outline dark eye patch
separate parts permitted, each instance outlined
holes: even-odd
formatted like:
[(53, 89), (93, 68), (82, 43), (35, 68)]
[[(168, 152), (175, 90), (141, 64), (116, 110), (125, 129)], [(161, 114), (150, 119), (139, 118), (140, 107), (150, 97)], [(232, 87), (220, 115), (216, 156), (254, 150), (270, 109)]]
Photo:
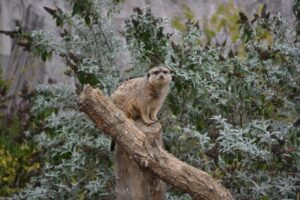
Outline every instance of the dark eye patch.
[(164, 74), (168, 74), (170, 72), (166, 70), (163, 71)]
[(158, 75), (159, 73), (159, 71), (156, 71), (152, 72), (152, 74)]

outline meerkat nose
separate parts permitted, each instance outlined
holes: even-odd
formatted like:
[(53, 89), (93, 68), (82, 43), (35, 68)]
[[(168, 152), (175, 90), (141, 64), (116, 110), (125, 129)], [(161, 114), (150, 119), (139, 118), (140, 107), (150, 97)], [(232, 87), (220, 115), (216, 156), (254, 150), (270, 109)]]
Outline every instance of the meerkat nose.
[(165, 77), (162, 75), (160, 75), (159, 78), (162, 79)]

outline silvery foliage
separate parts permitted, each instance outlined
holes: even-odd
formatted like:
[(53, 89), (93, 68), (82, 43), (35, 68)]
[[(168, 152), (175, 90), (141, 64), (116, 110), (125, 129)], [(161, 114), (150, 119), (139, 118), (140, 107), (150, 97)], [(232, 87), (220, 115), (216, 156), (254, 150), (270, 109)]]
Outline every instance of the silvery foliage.
[[(35, 91), (33, 102), (32, 112), (36, 120), (36, 124), (40, 131), (38, 134), (28, 133), (36, 142), (40, 151), (41, 167), (39, 176), (33, 177), (30, 184), (21, 192), (14, 196), (18, 199), (113, 199), (113, 193), (112, 156), (109, 150), (110, 139), (101, 133), (87, 117), (85, 114), (79, 111), (76, 99), (77, 97), (74, 86), (62, 84), (47, 84), (38, 86)], [(116, 35), (111, 26), (111, 19), (108, 13), (111, 9), (115, 9), (111, 1), (97, 0), (92, 2), (94, 21), (88, 26), (83, 19), (68, 12), (63, 15), (66, 21), (65, 25), (67, 30), (64, 34), (61, 39), (53, 38), (50, 32), (40, 30), (31, 32), (32, 42), (32, 52), (38, 54), (42, 51), (47, 53), (48, 58), (52, 57), (48, 55), (56, 54), (68, 60), (68, 66), (72, 67), (77, 66), (76, 70), (71, 71), (67, 69), (66, 74), (73, 75), (81, 84), (88, 83), (101, 88), (106, 94), (110, 94), (115, 87), (119, 80), (118, 67), (117, 59), (124, 50), (119, 39)], [(73, 55), (77, 59), (69, 59)], [(79, 59), (79, 63), (72, 63)]]
[[(159, 52), (159, 56), (164, 55), (164, 63), (172, 69), (174, 73), (173, 77), (174, 81), (165, 106), (160, 116), (164, 129), (164, 139), (166, 148), (179, 158), (209, 173), (216, 178), (221, 179), (224, 185), (229, 188), (237, 199), (295, 199), (300, 189), (300, 173), (299, 169), (300, 157), (299, 139), (300, 129), (292, 123), (299, 117), (300, 106), (299, 102), (300, 94), (299, 80), (300, 64), (300, 51), (296, 44), (287, 42), (284, 37), (284, 33), (287, 29), (286, 25), (278, 15), (270, 18), (268, 32), (273, 34), (273, 42), (271, 46), (261, 41), (255, 39), (257, 32), (253, 32), (253, 39), (245, 42), (241, 48), (245, 50), (239, 55), (225, 55), (225, 47), (221, 45), (203, 45), (201, 40), (205, 37), (197, 25), (187, 22), (185, 30), (177, 33), (179, 41), (170, 40), (165, 45), (161, 45), (159, 50), (155, 49), (146, 49), (142, 38), (133, 37), (144, 31), (152, 32), (162, 26), (150, 22), (141, 15), (139, 22), (134, 21), (130, 22), (126, 33), (133, 53), (137, 53), (136, 58), (141, 59), (140, 63), (145, 63), (145, 56)], [(167, 195), (167, 199), (185, 199), (171, 189)], [(262, 26), (263, 20), (257, 19), (257, 27)], [(139, 19), (135, 15), (134, 20)], [(138, 27), (137, 31), (132, 27)], [(159, 42), (155, 41), (153, 46)], [(150, 55), (148, 60), (152, 60)]]
[(32, 107), (31, 111), (36, 114), (41, 113), (48, 109), (55, 109), (59, 110), (64, 109), (74, 109), (77, 107), (76, 102), (76, 95), (73, 88), (66, 84), (50, 85), (46, 84), (48, 85), (40, 85), (35, 88), (36, 95), (35, 96), (35, 102)]
[[(61, 39), (56, 38), (50, 33), (45, 30), (37, 30), (31, 32), (32, 44), (33, 48), (30, 50), (34, 53), (39, 54), (41, 50), (49, 52), (50, 56), (49, 57), (51, 60), (51, 55), (55, 54), (64, 58), (68, 61), (69, 66), (76, 65), (77, 77), (81, 83), (86, 83), (89, 81), (102, 89), (105, 93), (110, 94), (115, 88), (119, 80), (119, 66), (124, 64), (119, 60), (125, 50), (125, 48), (121, 41), (121, 39), (112, 27), (112, 21), (111, 16), (113, 11), (117, 9), (111, 1), (101, 0), (89, 0), (92, 5), (91, 15), (94, 21), (87, 25), (85, 19), (77, 15), (73, 16), (71, 11), (64, 11), (65, 28), (61, 34)], [(72, 54), (79, 62), (74, 64), (74, 58), (72, 61)], [(92, 77), (92, 79), (86, 80), (88, 77)], [(75, 2), (78, 0), (71, 0), (71, 2)]]
[(32, 110), (36, 118), (41, 120), (39, 126), (44, 128), (42, 131), (33, 137), (40, 149), (42, 163), (40, 175), (32, 178), (31, 183), (27, 188), (16, 196), (16, 198), (27, 199), (75, 199), (83, 197), (90, 198), (111, 197), (112, 193), (107, 192), (113, 179), (110, 167), (112, 158), (109, 152), (110, 139), (101, 133), (87, 117), (84, 113), (78, 111), (78, 107), (76, 101), (76, 95), (73, 88), (69, 86), (61, 84), (55, 85), (42, 85), (38, 87), (37, 86), (34, 103)]

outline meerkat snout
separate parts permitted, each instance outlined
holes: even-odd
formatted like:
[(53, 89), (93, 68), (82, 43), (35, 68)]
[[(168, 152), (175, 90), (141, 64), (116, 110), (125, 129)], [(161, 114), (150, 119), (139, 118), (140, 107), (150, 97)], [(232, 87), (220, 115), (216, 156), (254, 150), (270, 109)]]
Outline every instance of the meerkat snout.
[(148, 73), (148, 80), (150, 84), (158, 86), (162, 86), (169, 85), (169, 82), (170, 84), (172, 78), (171, 77), (170, 70), (168, 68), (164, 67), (154, 67), (156, 68), (152, 68)]

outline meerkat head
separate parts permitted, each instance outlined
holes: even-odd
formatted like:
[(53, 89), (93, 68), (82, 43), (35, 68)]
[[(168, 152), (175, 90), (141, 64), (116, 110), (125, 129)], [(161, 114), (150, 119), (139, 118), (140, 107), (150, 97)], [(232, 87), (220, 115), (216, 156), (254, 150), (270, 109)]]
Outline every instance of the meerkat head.
[(165, 67), (153, 67), (148, 73), (147, 77), (148, 81), (151, 85), (158, 86), (162, 87), (167, 85), (171, 82), (172, 78), (171, 74), (169, 69)]

